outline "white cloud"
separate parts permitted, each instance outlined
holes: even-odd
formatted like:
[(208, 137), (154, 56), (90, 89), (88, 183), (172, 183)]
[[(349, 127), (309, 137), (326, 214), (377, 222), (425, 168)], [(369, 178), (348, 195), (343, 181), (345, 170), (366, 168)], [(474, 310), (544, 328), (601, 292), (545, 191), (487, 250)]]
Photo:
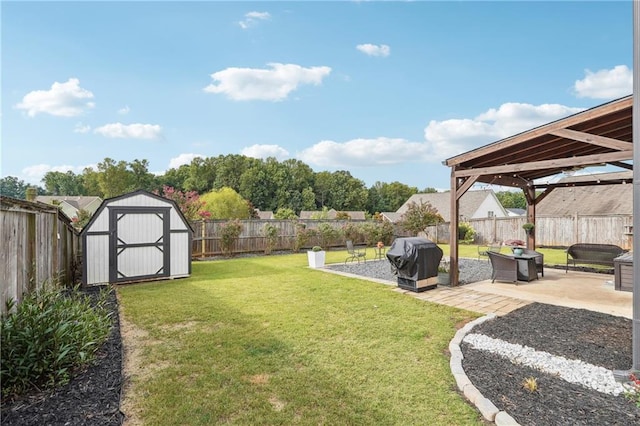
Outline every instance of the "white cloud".
[(196, 158), (204, 158), (206, 157), (200, 154), (187, 153), (183, 153), (175, 157), (170, 159), (169, 164), (169, 169), (176, 169), (183, 165), (189, 164)]
[(445, 159), (493, 141), (499, 140), (547, 123), (579, 112), (584, 109), (555, 104), (534, 105), (521, 103), (506, 103), (495, 109), (491, 109), (471, 119), (452, 119), (441, 121), (431, 120), (424, 132), (426, 142), (429, 146), (429, 151), (441, 159)]
[(233, 67), (211, 74), (211, 78), (218, 83), (209, 85), (202, 90), (211, 93), (221, 93), (234, 100), (256, 100), (279, 101), (284, 99), (301, 84), (310, 84), (319, 85), (324, 77), (330, 74), (331, 68), (326, 66), (322, 66), (305, 68), (295, 64), (269, 63), (270, 69), (238, 68)]
[(124, 107), (119, 109), (117, 112), (121, 115), (125, 115), (129, 113), (130, 111), (130, 109), (128, 105)]
[(81, 174), (85, 168), (89, 167), (93, 168), (97, 168), (96, 164), (81, 166), (71, 166), (69, 165), (53, 166), (45, 164), (39, 164), (37, 165), (29, 166), (23, 169), (21, 179), (30, 184), (38, 185), (42, 185), (42, 180), (47, 172), (61, 172), (65, 173), (71, 171), (76, 174)]
[(390, 55), (390, 47), (384, 44), (378, 45), (372, 44), (366, 43), (368, 44), (360, 44), (356, 46), (356, 49), (370, 56), (386, 57)]
[(427, 147), (424, 143), (414, 142), (399, 138), (379, 137), (375, 139), (355, 139), (341, 143), (328, 140), (322, 141), (296, 155), (301, 161), (318, 166), (334, 168), (351, 167), (371, 167), (396, 164), (405, 162), (428, 161)]
[(383, 166), (411, 162), (419, 162), (427, 164), (439, 163), (443, 160), (478, 147), (578, 112), (583, 109), (554, 104), (535, 105), (516, 103), (506, 103), (495, 109), (490, 109), (474, 118), (453, 119), (441, 121), (432, 120), (424, 130), (425, 141), (415, 142), (400, 138), (379, 137), (374, 139), (355, 139), (344, 142), (337, 142), (329, 140), (322, 141), (297, 154), (297, 158), (311, 165), (330, 168), (369, 167)]
[(80, 87), (78, 78), (70, 78), (66, 83), (53, 82), (50, 90), (37, 90), (30, 92), (23, 97), (22, 102), (15, 105), (15, 108), (27, 111), (28, 116), (33, 117), (40, 113), (46, 113), (54, 116), (69, 117), (77, 116), (82, 114), (88, 109), (92, 108), (96, 105), (89, 100), (94, 98), (93, 93)]
[(81, 134), (87, 133), (91, 130), (91, 126), (87, 125), (85, 125), (81, 122), (77, 122), (75, 126), (73, 132), (76, 133), (83, 133)]
[(624, 65), (619, 65), (611, 69), (606, 69), (600, 70), (595, 73), (589, 70), (585, 70), (586, 75), (584, 79), (575, 81), (574, 87), (574, 91), (577, 97), (582, 98), (605, 99), (612, 99), (622, 97), (633, 93), (633, 71)]
[(256, 144), (251, 146), (243, 148), (241, 151), (241, 154), (253, 158), (265, 159), (269, 157), (273, 157), (281, 161), (285, 159), (289, 156), (289, 152), (283, 148), (277, 145), (260, 145)]
[(256, 25), (260, 21), (269, 20), (272, 16), (267, 12), (261, 12), (254, 11), (244, 14), (245, 19), (237, 23), (243, 29), (247, 29), (252, 26)]
[(144, 124), (138, 123), (126, 125), (118, 122), (109, 124), (96, 128), (94, 132), (110, 138), (120, 138), (143, 139), (157, 139), (161, 134), (162, 128), (158, 125)]

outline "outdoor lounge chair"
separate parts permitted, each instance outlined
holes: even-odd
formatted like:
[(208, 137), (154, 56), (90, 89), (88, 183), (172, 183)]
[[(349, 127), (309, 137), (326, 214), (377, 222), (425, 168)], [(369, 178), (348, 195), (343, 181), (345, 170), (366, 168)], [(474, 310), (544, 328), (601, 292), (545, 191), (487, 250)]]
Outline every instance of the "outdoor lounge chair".
[(488, 251), (487, 254), (492, 266), (492, 284), (495, 280), (502, 281), (509, 281), (517, 284), (518, 261), (512, 256), (505, 255), (492, 251)]
[(348, 256), (345, 261), (346, 264), (346, 262), (355, 260), (359, 263), (361, 258), (363, 259), (361, 260), (366, 260), (366, 247), (364, 250), (356, 249), (355, 249), (351, 240), (347, 240), (346, 242), (348, 254)]

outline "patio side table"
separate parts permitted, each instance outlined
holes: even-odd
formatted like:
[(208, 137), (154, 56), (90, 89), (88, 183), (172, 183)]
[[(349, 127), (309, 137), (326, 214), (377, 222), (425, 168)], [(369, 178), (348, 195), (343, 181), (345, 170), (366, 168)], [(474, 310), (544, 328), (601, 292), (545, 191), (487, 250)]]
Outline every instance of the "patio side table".
[(386, 251), (386, 247), (376, 247), (375, 250), (375, 259), (377, 260), (381, 260), (385, 258)]

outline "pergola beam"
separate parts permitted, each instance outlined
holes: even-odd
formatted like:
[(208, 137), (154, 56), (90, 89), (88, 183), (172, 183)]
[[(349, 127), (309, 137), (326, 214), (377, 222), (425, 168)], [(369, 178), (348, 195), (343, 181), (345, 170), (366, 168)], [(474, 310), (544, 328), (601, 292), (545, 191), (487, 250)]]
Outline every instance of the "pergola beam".
[(611, 138), (568, 129), (557, 129), (549, 132), (548, 134), (591, 144), (620, 151), (627, 151), (631, 145), (627, 142)]
[(477, 168), (456, 170), (454, 175), (457, 177), (478, 176), (508, 173), (515, 173), (523, 171), (528, 171), (546, 169), (555, 169), (574, 168), (577, 166), (586, 166), (616, 161), (628, 160), (633, 157), (633, 150), (626, 150), (618, 152), (595, 154), (569, 158), (535, 161), (526, 163), (510, 164), (498, 166)]

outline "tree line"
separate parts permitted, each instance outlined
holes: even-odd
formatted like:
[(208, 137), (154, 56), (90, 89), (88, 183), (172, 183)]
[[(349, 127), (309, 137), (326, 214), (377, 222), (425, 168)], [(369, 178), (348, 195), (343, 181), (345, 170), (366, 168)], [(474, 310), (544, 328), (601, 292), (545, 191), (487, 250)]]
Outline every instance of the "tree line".
[[(182, 192), (193, 192), (202, 195), (225, 188), (231, 188), (254, 207), (264, 211), (276, 211), (283, 208), (298, 213), (303, 210), (318, 210), (324, 207), (341, 211), (366, 211), (372, 214), (385, 211), (395, 211), (412, 195), (420, 192), (418, 188), (398, 182), (387, 183), (377, 182), (368, 189), (364, 182), (345, 170), (314, 172), (307, 164), (295, 159), (280, 161), (274, 158), (258, 159), (234, 154), (203, 158), (196, 158), (189, 164), (167, 170), (163, 175), (155, 175), (149, 171), (149, 164), (147, 160), (122, 161), (106, 158), (95, 167), (85, 168), (82, 173), (49, 171), (42, 180), (43, 187), (37, 187), (38, 195), (79, 196), (98, 196), (104, 199), (124, 194), (139, 189), (161, 193), (166, 186)], [(0, 180), (0, 194), (25, 199), (26, 189), (29, 185), (14, 177), (8, 176)], [(437, 192), (432, 188), (426, 188), (421, 192)]]
[[(379, 181), (367, 189), (364, 182), (345, 170), (315, 172), (304, 162), (293, 159), (279, 161), (274, 158), (260, 159), (234, 154), (213, 157), (196, 158), (189, 164), (167, 170), (162, 176), (150, 173), (148, 160), (118, 161), (107, 157), (95, 167), (85, 168), (82, 173), (49, 171), (42, 180), (43, 187), (37, 186), (37, 194), (42, 195), (77, 196), (97, 196), (106, 199), (140, 189), (161, 194), (167, 187), (179, 192), (203, 195), (229, 188), (249, 203), (250, 207), (265, 211), (289, 211), (297, 214), (303, 210), (334, 209), (338, 211), (365, 211), (372, 215), (377, 212), (396, 211), (412, 194), (436, 192), (434, 188), (428, 187), (421, 190), (397, 181), (389, 183)], [(28, 185), (16, 177), (8, 176), (0, 180), (0, 193), (11, 197), (24, 199)], [(527, 206), (522, 192), (501, 191), (496, 194), (506, 208), (523, 208)]]

